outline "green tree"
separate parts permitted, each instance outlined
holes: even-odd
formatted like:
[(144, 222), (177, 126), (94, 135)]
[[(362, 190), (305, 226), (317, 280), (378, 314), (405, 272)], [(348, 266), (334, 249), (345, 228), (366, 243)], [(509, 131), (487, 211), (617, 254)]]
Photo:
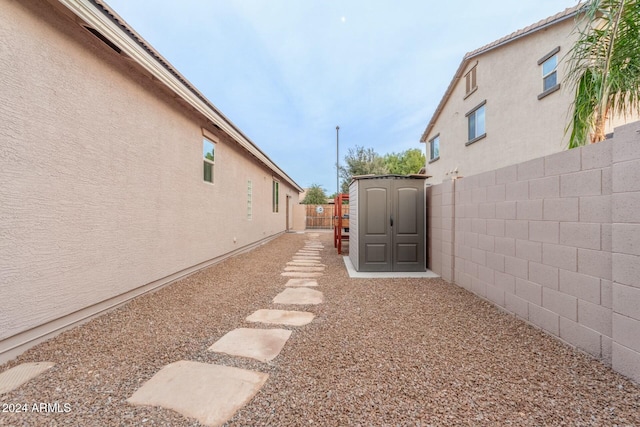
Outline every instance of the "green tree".
[(306, 197), (299, 203), (304, 204), (327, 204), (327, 197), (324, 189), (320, 185), (316, 184), (312, 184), (307, 190)]
[(640, 0), (587, 0), (583, 9), (583, 18), (577, 22), (575, 31), (579, 34), (577, 40), (570, 52), (569, 69), (566, 79), (575, 89), (575, 96), (569, 125), (566, 130), (572, 129), (568, 148), (574, 148), (590, 142), (598, 142), (605, 139), (605, 124), (610, 113), (623, 116), (640, 110)]
[(425, 166), (426, 160), (425, 156), (422, 151), (423, 150), (417, 149), (409, 149), (400, 153), (392, 153), (384, 155), (384, 161), (390, 174), (406, 175), (419, 173), (418, 172)]
[(384, 158), (377, 153), (371, 148), (366, 148), (357, 145), (355, 148), (349, 148), (348, 153), (344, 158), (346, 165), (339, 168), (342, 179), (341, 190), (344, 193), (348, 193), (349, 185), (353, 176), (373, 174), (374, 175), (381, 175), (388, 174), (389, 171), (385, 163)]

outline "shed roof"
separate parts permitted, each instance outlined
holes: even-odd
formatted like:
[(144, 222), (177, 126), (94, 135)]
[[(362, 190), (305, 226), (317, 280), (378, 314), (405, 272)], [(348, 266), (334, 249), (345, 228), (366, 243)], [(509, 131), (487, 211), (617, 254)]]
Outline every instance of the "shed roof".
[(273, 172), (281, 177), (294, 187), (299, 192), (303, 191), (301, 187), (279, 167), (251, 140), (163, 57), (103, 0), (57, 0), (68, 8), (73, 14), (104, 37), (111, 43), (153, 75), (162, 84), (190, 105), (212, 123), (226, 133), (243, 148)]
[(584, 7), (584, 3), (580, 3), (575, 6), (568, 8), (563, 11), (514, 32), (479, 48), (465, 54), (454, 76), (421, 137), (420, 141), (425, 142), (435, 123), (447, 102), (457, 83), (461, 78), (464, 71), (471, 60), (487, 52), (512, 42), (548, 27), (564, 21), (577, 15)]

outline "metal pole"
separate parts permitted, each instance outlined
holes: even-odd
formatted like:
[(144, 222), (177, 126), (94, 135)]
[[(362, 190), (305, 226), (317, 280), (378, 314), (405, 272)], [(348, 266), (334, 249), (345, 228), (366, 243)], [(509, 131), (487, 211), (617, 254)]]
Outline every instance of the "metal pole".
[(339, 181), (339, 126), (336, 126), (336, 195), (340, 194)]

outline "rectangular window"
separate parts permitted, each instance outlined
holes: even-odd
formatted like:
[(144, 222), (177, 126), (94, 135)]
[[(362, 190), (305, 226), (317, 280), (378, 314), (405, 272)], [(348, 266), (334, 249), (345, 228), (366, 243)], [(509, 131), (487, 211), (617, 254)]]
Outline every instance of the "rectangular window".
[(203, 138), (203, 159), (204, 173), (203, 178), (205, 182), (214, 183), (215, 146), (215, 143), (206, 138)]
[(252, 220), (252, 181), (248, 179), (247, 184), (247, 220)]
[(557, 55), (554, 55), (542, 64), (543, 82), (543, 91), (546, 91), (554, 87), (557, 83)]
[(439, 135), (437, 135), (429, 141), (430, 147), (430, 155), (429, 157), (430, 161), (434, 161), (438, 159), (439, 159)]
[(561, 47), (557, 47), (547, 54), (538, 61), (538, 65), (541, 65), (542, 75), (542, 93), (538, 95), (538, 99), (541, 99), (558, 90), (560, 87), (557, 74), (558, 64), (558, 53)]
[(465, 97), (469, 95), (474, 92), (477, 88), (476, 73), (476, 67), (474, 64), (474, 66), (465, 76), (466, 88)]
[(468, 113), (466, 114), (468, 121), (468, 141), (466, 144), (468, 145), (486, 136), (485, 123), (485, 108), (486, 100), (485, 100)]
[(279, 212), (279, 182), (275, 180), (273, 180), (272, 185), (272, 211), (275, 213)]

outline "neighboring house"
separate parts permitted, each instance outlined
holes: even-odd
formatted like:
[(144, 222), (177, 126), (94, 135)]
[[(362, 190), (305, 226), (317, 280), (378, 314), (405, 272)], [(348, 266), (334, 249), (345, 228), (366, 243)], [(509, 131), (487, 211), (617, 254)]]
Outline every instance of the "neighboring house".
[[(572, 88), (563, 83), (566, 74), (567, 56), (577, 36), (573, 30), (582, 5), (578, 5), (511, 34), (465, 55), (460, 65), (421, 138), (426, 144), (427, 174), (432, 176), (428, 183), (439, 183), (447, 179), (472, 175), (559, 152), (567, 148), (569, 133), (565, 133), (570, 117), (570, 109), (574, 94)], [(639, 119), (634, 117), (625, 120), (618, 118), (610, 121), (608, 133), (615, 127)]]
[(39, 341), (141, 294), (280, 235), (293, 225), (290, 213), (302, 189), (130, 27), (100, 0), (22, 0), (0, 2), (0, 227), (0, 361), (10, 359)]

